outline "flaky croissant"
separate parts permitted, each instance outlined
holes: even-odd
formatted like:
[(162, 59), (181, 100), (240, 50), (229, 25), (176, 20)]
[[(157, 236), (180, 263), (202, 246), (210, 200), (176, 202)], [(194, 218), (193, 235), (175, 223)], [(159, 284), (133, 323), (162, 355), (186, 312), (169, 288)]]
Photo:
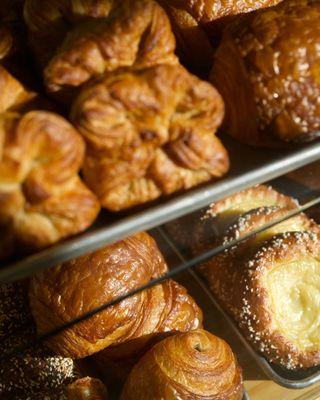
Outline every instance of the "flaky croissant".
[(163, 194), (167, 195), (182, 189), (187, 189), (213, 178), (218, 178), (225, 174), (229, 167), (228, 155), (221, 143), (214, 135), (223, 117), (223, 103), (217, 91), (209, 84), (190, 74), (181, 66), (164, 65), (140, 71), (127, 71), (105, 77), (101, 80), (84, 88), (74, 102), (70, 118), (87, 141), (88, 149), (83, 171), (86, 183), (97, 195), (102, 205), (108, 209), (117, 211), (153, 200)]
[(63, 238), (80, 232), (87, 228), (95, 219), (99, 210), (99, 205), (95, 197), (80, 180), (78, 173), (84, 157), (84, 143), (81, 137), (72, 126), (63, 118), (51, 112), (33, 110), (33, 105), (35, 94), (27, 92), (4, 68), (0, 66), (0, 227), (1, 231), (0, 250), (3, 246), (7, 251), (14, 245), (26, 247), (28, 251), (49, 245)]
[[(161, 275), (168, 269), (155, 241), (145, 233), (141, 233), (91, 254), (69, 262), (39, 274), (32, 279), (29, 295), (31, 308), (39, 333), (47, 332), (119, 296), (148, 283), (151, 279)], [(198, 328), (202, 322), (202, 313), (192, 298), (188, 296), (184, 288), (171, 280), (125, 300), (118, 304), (107, 309), (48, 340), (48, 346), (60, 354), (77, 358), (85, 357), (106, 348), (139, 339), (143, 340), (150, 335), (172, 330), (181, 331)]]
[[(218, 255), (202, 265), (200, 269), (209, 282), (211, 289), (225, 308), (236, 320), (253, 346), (270, 361), (284, 366), (290, 369), (311, 367), (320, 363), (319, 320), (320, 282), (320, 265), (318, 260), (320, 253), (320, 227), (306, 216), (301, 214), (264, 231)], [(243, 214), (227, 227), (217, 244), (226, 244), (287, 215), (288, 209), (275, 206), (268, 206), (253, 209)]]
[(119, 2), (108, 0), (73, 1), (69, 0), (26, 0), (25, 4), (24, 15), (30, 34), (31, 45), (38, 61), (44, 70), (45, 84), (50, 92), (65, 91), (78, 86), (98, 75), (125, 67), (144, 68), (159, 64), (176, 63), (177, 59), (174, 54), (175, 42), (171, 29), (169, 20), (160, 6), (153, 0), (126, 0)]
[(309, 0), (287, 0), (274, 8), (257, 12), (243, 18), (226, 29), (220, 46), (216, 53), (210, 80), (217, 86), (226, 103), (226, 116), (223, 130), (244, 143), (256, 146), (280, 146), (290, 142), (311, 140), (319, 136), (320, 122), (320, 88), (318, 76), (320, 65), (319, 47), (320, 41), (320, 2)]
[(198, 330), (190, 332), (178, 334), (165, 339), (153, 347), (136, 365), (129, 376), (122, 393), (121, 400), (169, 400), (173, 399), (208, 400), (241, 400), (243, 395), (243, 387), (241, 370), (233, 353), (226, 342), (203, 330)]

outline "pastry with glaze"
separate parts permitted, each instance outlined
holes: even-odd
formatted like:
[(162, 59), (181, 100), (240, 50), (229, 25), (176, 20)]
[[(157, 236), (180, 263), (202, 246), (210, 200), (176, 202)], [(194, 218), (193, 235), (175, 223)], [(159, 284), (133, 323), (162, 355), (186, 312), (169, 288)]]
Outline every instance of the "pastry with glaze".
[(320, 42), (320, 2), (309, 0), (288, 0), (271, 9), (262, 10), (243, 17), (227, 27), (220, 45), (215, 55), (211, 76), (211, 80), (219, 90), (226, 104), (226, 114), (223, 130), (245, 144), (262, 147), (281, 147), (294, 142), (301, 142), (313, 140), (319, 137), (320, 121), (320, 87), (318, 73), (320, 66), (319, 46)]
[[(289, 369), (307, 368), (320, 364), (319, 320), (320, 276), (319, 256), (320, 252), (320, 228), (315, 222), (302, 213), (258, 233), (214, 257), (200, 266), (201, 273), (206, 277), (213, 292), (227, 312), (236, 320), (246, 336), (256, 350), (265, 356), (270, 362), (284, 366)], [(227, 244), (262, 228), (273, 221), (279, 221), (288, 214), (288, 208), (271, 205), (246, 211), (226, 227), (224, 232), (217, 240), (216, 245)], [(215, 205), (216, 211), (223, 214), (225, 203)], [(295, 205), (282, 198), (289, 207)]]
[(0, 247), (0, 253), (4, 255), (10, 255), (14, 247), (18, 247), (20, 252), (36, 250), (47, 246), (67, 237), (83, 231), (93, 223), (100, 209), (99, 204), (95, 196), (84, 184), (78, 174), (83, 161), (85, 148), (84, 141), (72, 125), (62, 117), (52, 112), (42, 110), (37, 107), (38, 100), (36, 94), (28, 91), (0, 65), (0, 228), (1, 232)]
[(61, 96), (64, 101), (66, 94), (91, 79), (103, 74), (112, 72), (118, 69), (130, 67), (136, 69), (146, 68), (161, 64), (177, 64), (177, 59), (174, 54), (175, 42), (168, 17), (162, 8), (153, 0), (126, 0), (119, 2), (111, 0), (90, 0), (85, 2), (81, 0), (72, 1), (68, 0), (25, 0), (24, 15), (29, 32), (30, 42), (35, 54), (36, 59), (43, 70), (45, 84), (49, 92), (56, 94), (62, 92)]
[[(82, 399), (95, 400), (107, 400), (107, 392), (103, 383), (98, 379), (87, 377), (81, 377), (85, 371), (81, 370), (71, 358), (62, 357), (55, 354), (43, 345), (39, 344), (37, 346), (15, 354), (0, 361), (0, 398), (8, 400), (78, 400)], [(18, 282), (13, 284), (0, 283), (0, 350), (2, 358), (9, 351), (15, 350), (22, 345), (26, 345), (35, 340), (35, 328), (28, 304), (28, 282)]]
[(224, 106), (219, 94), (209, 83), (200, 80), (189, 73), (181, 66), (164, 65), (139, 71), (126, 71), (105, 76), (97, 82), (86, 86), (75, 100), (72, 107), (71, 120), (87, 141), (87, 154), (83, 170), (85, 181), (98, 197), (103, 207), (113, 211), (118, 211), (154, 200), (162, 195), (168, 195), (177, 191), (187, 189), (212, 179), (220, 178), (228, 171), (229, 165), (228, 154), (215, 133), (223, 118)]
[(232, 351), (226, 342), (203, 330), (196, 330), (191, 332), (178, 334), (165, 339), (157, 344), (150, 350), (145, 355), (136, 365), (130, 373), (122, 393), (121, 400), (169, 400), (173, 399), (212, 400), (241, 400), (243, 396), (243, 386), (241, 370)]
[(218, 1), (214, 0), (158, 0), (169, 15), (177, 41), (177, 48), (179, 55), (186, 64), (197, 71), (208, 72), (211, 68), (213, 56), (218, 42), (219, 42), (224, 27), (239, 15), (259, 9), (277, 5), (281, 0), (261, 0), (259, 1), (227, 0)]
[[(57, 327), (101, 306), (109, 301), (140, 287), (152, 279), (160, 276), (167, 271), (167, 266), (154, 240), (147, 233), (140, 233), (90, 254), (42, 272), (32, 278), (29, 293), (31, 310), (40, 334), (46, 333)], [(171, 331), (188, 331), (202, 326), (202, 312), (183, 287), (170, 280), (135, 295), (65, 330), (45, 343), (58, 354), (74, 358), (81, 358), (91, 355), (109, 347), (126, 343), (131, 346), (132, 341), (136, 339), (138, 344), (153, 335)]]

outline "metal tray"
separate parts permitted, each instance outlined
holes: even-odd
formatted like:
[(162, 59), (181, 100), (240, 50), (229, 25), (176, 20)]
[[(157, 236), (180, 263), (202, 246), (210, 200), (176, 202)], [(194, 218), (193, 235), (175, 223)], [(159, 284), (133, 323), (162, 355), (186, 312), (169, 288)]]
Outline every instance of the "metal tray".
[[(320, 382), (320, 366), (305, 370), (293, 371), (269, 363), (265, 358), (261, 356), (252, 348), (250, 344), (243, 335), (238, 326), (228, 314), (223, 309), (210, 290), (206, 281), (195, 271), (192, 270), (188, 272), (206, 294), (214, 308), (217, 309), (232, 330), (241, 342), (246, 350), (259, 366), (264, 373), (272, 380), (276, 383), (284, 387), (292, 389), (301, 389), (309, 387), (316, 383)], [(157, 228), (156, 235), (161, 235), (163, 239), (180, 260), (180, 262), (186, 262), (188, 256), (183, 254), (182, 250), (176, 245), (174, 240), (161, 228)]]
[(83, 234), (63, 242), (50, 248), (1, 268), (0, 281), (10, 281), (24, 278), (31, 275), (37, 271), (60, 263), (97, 249), (139, 231), (150, 229), (200, 209), (215, 201), (253, 185), (265, 182), (320, 159), (320, 141), (304, 146), (295, 147), (285, 150), (276, 150), (254, 149), (227, 138), (224, 144), (229, 151), (231, 162), (231, 168), (229, 174), (223, 179), (217, 182), (206, 184), (197, 189), (191, 190), (186, 193), (164, 198), (152, 204), (130, 214), (123, 214), (111, 215), (103, 211), (96, 223), (90, 230)]

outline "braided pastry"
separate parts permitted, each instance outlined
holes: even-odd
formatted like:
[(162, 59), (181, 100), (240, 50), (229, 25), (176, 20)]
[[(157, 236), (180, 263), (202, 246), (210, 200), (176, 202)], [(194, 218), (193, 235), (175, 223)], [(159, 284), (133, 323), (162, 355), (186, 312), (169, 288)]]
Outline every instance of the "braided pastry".
[[(47, 332), (119, 296), (139, 287), (165, 272), (167, 267), (153, 239), (145, 233), (141, 233), (91, 254), (69, 262), (39, 274), (32, 279), (29, 293), (31, 309), (40, 333)], [(59, 354), (76, 358), (82, 358), (106, 348), (141, 338), (142, 342), (149, 335), (171, 330), (182, 331), (199, 328), (202, 322), (202, 313), (193, 300), (179, 284), (169, 281), (127, 299), (116, 305), (109, 308), (50, 339), (47, 344)]]
[(86, 183), (97, 195), (102, 205), (108, 209), (117, 211), (156, 199), (162, 194), (169, 194), (182, 189), (187, 189), (213, 178), (219, 178), (227, 172), (229, 165), (227, 153), (221, 143), (214, 135), (223, 117), (223, 104), (219, 95), (213, 87), (190, 74), (181, 66), (164, 65), (136, 72), (129, 71), (111, 75), (83, 89), (73, 104), (71, 119), (87, 141), (88, 145), (87, 155), (83, 171)]
[(50, 92), (65, 91), (78, 86), (98, 75), (124, 67), (144, 68), (159, 64), (176, 63), (178, 59), (174, 56), (175, 42), (174, 37), (171, 31), (170, 23), (165, 13), (154, 0), (126, 0), (119, 2), (108, 0), (73, 1), (69, 0), (26, 0), (24, 14), (30, 34), (31, 45), (38, 61), (44, 70), (45, 84)]
[(28, 250), (42, 248), (58, 241), (63, 238), (80, 232), (87, 228), (95, 219), (99, 210), (99, 206), (95, 197), (86, 187), (79, 178), (78, 173), (83, 160), (84, 152), (84, 144), (82, 139), (71, 125), (63, 118), (51, 112), (33, 110), (35, 95), (26, 91), (4, 68), (0, 66), (0, 224), (0, 228), (2, 232), (0, 247), (8, 248), (10, 242), (12, 246), (18, 245)]
[[(40, 344), (38, 346), (4, 360), (0, 361), (0, 398), (10, 400), (44, 400), (78, 400), (83, 399), (106, 400), (106, 390), (104, 386), (99, 380), (91, 378), (81, 378), (81, 371), (72, 359), (56, 355)], [(19, 282), (14, 284), (0, 283), (0, 351), (2, 355), (11, 350), (35, 340), (35, 329), (28, 305), (27, 287), (26, 283)]]
[(281, 146), (288, 142), (312, 140), (317, 137), (320, 126), (320, 107), (319, 103), (320, 91), (318, 72), (320, 65), (319, 47), (320, 41), (320, 27), (319, 23), (320, 9), (320, 2), (309, 0), (288, 0), (274, 8), (257, 12), (245, 17), (226, 29), (220, 46), (216, 53), (212, 71), (211, 80), (218, 88), (226, 103), (226, 114), (224, 130), (244, 143), (256, 146)]
[[(320, 271), (319, 257), (320, 253), (320, 227), (303, 213), (260, 233), (225, 252), (218, 255), (202, 265), (200, 269), (209, 282), (211, 288), (224, 307), (236, 320), (253, 346), (271, 362), (283, 365), (290, 369), (311, 367), (320, 363), (320, 344), (318, 334), (319, 329)], [(226, 244), (235, 239), (245, 235), (287, 215), (288, 209), (277, 206), (268, 206), (253, 209), (245, 213), (229, 226), (220, 237), (218, 244)], [(220, 208), (219, 203), (214, 206), (223, 213), (224, 203)]]
[(167, 400), (171, 399), (210, 400), (241, 400), (243, 395), (243, 387), (241, 370), (231, 349), (224, 341), (203, 330), (198, 330), (190, 332), (178, 334), (165, 339), (156, 345), (139, 361), (130, 374), (122, 393), (121, 400)]

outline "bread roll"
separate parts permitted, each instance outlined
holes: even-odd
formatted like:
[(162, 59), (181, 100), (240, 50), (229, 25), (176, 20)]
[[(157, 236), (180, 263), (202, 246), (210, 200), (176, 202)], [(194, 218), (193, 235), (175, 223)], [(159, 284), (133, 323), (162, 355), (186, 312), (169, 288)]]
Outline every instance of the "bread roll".
[(228, 344), (208, 332), (200, 330), (178, 334), (165, 339), (153, 347), (136, 365), (130, 374), (122, 393), (121, 400), (169, 400), (174, 398), (196, 400), (206, 399), (211, 400), (241, 400), (243, 395), (243, 387), (241, 370), (233, 353)]

